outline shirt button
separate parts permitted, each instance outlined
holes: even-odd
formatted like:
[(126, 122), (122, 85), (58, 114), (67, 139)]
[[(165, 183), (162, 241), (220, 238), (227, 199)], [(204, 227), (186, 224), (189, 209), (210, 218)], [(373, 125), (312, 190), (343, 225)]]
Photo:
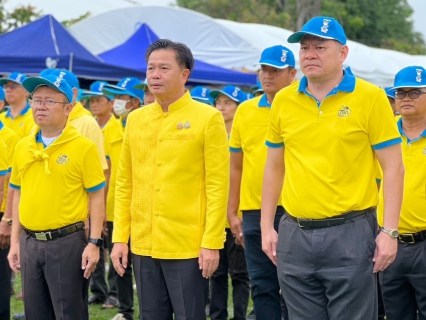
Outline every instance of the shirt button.
[(164, 113), (163, 116), (164, 118), (168, 117), (168, 113)]
[(160, 214), (159, 212), (155, 212), (154, 215), (158, 217)]
[(160, 189), (160, 187), (159, 186), (155, 186), (155, 189), (154, 187), (155, 191), (159, 191)]
[(164, 139), (164, 137), (160, 136), (159, 139), (159, 141), (163, 141)]
[(319, 114), (322, 115), (324, 113), (321, 111), (319, 111)]
[(161, 166), (162, 164), (161, 160), (160, 162), (159, 160), (157, 163), (157, 166)]

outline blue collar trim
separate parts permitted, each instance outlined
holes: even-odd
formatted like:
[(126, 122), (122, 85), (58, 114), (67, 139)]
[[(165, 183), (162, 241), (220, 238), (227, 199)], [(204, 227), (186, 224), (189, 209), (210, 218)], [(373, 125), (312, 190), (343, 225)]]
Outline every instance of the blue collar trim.
[[(25, 108), (18, 114), (18, 116), (22, 116), (26, 114), (30, 109), (31, 107), (29, 103), (27, 101), (27, 104)], [(6, 113), (5, 117), (8, 117), (13, 118), (12, 114), (11, 113), (11, 109), (9, 109)]]
[(416, 138), (411, 140), (408, 138), (403, 130), (402, 125), (402, 116), (397, 122), (398, 129), (401, 135), (405, 136), (406, 137), (408, 142), (411, 142), (419, 140), (421, 137), (425, 137), (426, 139), (426, 129)]
[[(339, 91), (344, 92), (353, 92), (355, 88), (356, 81), (356, 77), (349, 75), (345, 70), (344, 72), (344, 77), (343, 77), (341, 82), (330, 92), (326, 95), (329, 96), (335, 94)], [(300, 81), (299, 86), (297, 92), (302, 92), (310, 96), (311, 96), (307, 90), (308, 81), (306, 77), (304, 76)]]
[(0, 130), (2, 130), (4, 126), (1, 120), (0, 121)]
[(258, 103), (258, 107), (264, 107), (271, 108), (271, 104), (268, 102), (266, 94), (263, 94), (261, 98)]

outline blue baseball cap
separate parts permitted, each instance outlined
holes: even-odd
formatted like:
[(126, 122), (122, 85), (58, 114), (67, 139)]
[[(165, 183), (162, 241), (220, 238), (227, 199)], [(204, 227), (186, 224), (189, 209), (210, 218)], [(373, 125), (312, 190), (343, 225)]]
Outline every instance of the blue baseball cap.
[(249, 100), (255, 97), (254, 96), (252, 93), (248, 92), (244, 92), (244, 93), (246, 97), (245, 101), (246, 100)]
[(303, 37), (303, 36), (307, 34), (315, 36), (326, 39), (335, 40), (339, 42), (345, 46), (347, 39), (343, 28), (337, 20), (331, 17), (319, 16), (311, 19), (303, 26), (301, 31), (295, 32), (286, 40), (290, 43), (299, 43)]
[(395, 100), (395, 96), (396, 90), (394, 89), (391, 88), (393, 87), (385, 87), (384, 89), (386, 93), (387, 96), (391, 98), (394, 98)]
[(395, 76), (394, 85), (391, 89), (405, 88), (409, 87), (418, 88), (426, 87), (426, 71), (424, 67), (418, 66), (409, 66), (399, 71)]
[(28, 77), (24, 74), (19, 72), (13, 72), (6, 78), (4, 78), (0, 79), (0, 85), (3, 85), (10, 81), (15, 82), (13, 83), (21, 84), (22, 86), (22, 82)]
[(73, 92), (72, 88), (65, 79), (64, 77), (57, 76), (50, 74), (43, 77), (29, 77), (24, 80), (22, 84), (25, 89), (32, 95), (37, 88), (44, 85), (52, 88), (61, 93), (65, 95), (70, 104), (73, 100)]
[(108, 84), (103, 87), (102, 91), (105, 95), (109, 95), (113, 96), (118, 95), (124, 95), (126, 94), (134, 98), (138, 98), (142, 101), (143, 101), (144, 95), (144, 90), (133, 88), (137, 85), (143, 84), (142, 83), (139, 79), (132, 77), (128, 77), (122, 79), (115, 85)]
[(110, 100), (114, 99), (114, 97), (110, 95), (105, 95), (102, 91), (105, 85), (108, 85), (108, 83), (104, 81), (95, 81), (90, 85), (90, 89), (88, 91), (84, 91), (81, 97), (81, 100), (89, 99), (93, 97), (105, 96), (106, 98)]
[(277, 68), (282, 69), (286, 68), (290, 66), (295, 68), (295, 60), (293, 52), (288, 48), (281, 45), (277, 45), (272, 47), (267, 48), (263, 51), (260, 60), (258, 64), (271, 66)]
[(146, 77), (144, 81), (140, 83), (135, 85), (134, 88), (136, 89), (145, 90), (145, 89), (148, 85), (147, 79)]
[(210, 89), (200, 86), (195, 86), (190, 92), (191, 97), (194, 99), (201, 101), (209, 102), (210, 100)]
[(4, 101), (5, 99), (5, 93), (2, 87), (0, 85), (0, 101)]
[(250, 87), (250, 89), (253, 95), (254, 94), (259, 92), (263, 92), (263, 89), (260, 81), (257, 81), (256, 85)]
[(65, 69), (46, 69), (41, 72), (40, 71), (40, 76), (43, 77), (47, 75), (53, 75), (64, 78), (71, 87), (74, 88), (80, 89), (79, 81), (75, 74)]
[(210, 92), (210, 96), (215, 100), (221, 94), (223, 94), (227, 96), (238, 103), (240, 103), (246, 100), (246, 95), (244, 91), (240, 88), (235, 86), (227, 86), (219, 90), (213, 90)]

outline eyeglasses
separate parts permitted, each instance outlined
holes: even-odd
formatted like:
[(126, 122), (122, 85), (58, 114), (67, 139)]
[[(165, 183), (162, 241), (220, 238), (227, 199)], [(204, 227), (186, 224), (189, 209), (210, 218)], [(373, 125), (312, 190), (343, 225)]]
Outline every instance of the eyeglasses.
[(32, 107), (38, 107), (42, 105), (42, 103), (45, 107), (50, 108), (48, 107), (53, 107), (57, 104), (59, 104), (66, 105), (70, 103), (61, 102), (57, 102), (53, 100), (45, 100), (34, 99), (36, 100), (31, 100), (30, 103)]
[(415, 99), (419, 98), (421, 94), (426, 94), (426, 92), (420, 91), (421, 90), (417, 90), (405, 91), (399, 90), (395, 92), (395, 98), (397, 99), (401, 99), (405, 98), (408, 93), (409, 98), (414, 99)]
[(2, 86), (4, 90), (5, 89), (15, 89), (19, 87), (21, 85), (17, 83), (10, 82), (10, 83), (5, 84)]

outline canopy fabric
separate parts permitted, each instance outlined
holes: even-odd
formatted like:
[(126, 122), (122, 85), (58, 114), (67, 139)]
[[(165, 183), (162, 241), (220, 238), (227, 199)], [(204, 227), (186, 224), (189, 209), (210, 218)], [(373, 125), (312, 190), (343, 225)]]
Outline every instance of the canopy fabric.
[[(143, 23), (126, 42), (99, 55), (104, 61), (110, 64), (135, 69), (140, 72), (145, 73), (147, 68), (145, 57), (145, 53), (148, 47), (159, 38), (151, 29), (148, 25)], [(194, 69), (191, 73), (189, 80), (190, 82), (199, 83), (248, 85), (252, 85), (256, 83), (257, 76), (253, 74), (238, 72), (214, 66), (196, 59)]]

